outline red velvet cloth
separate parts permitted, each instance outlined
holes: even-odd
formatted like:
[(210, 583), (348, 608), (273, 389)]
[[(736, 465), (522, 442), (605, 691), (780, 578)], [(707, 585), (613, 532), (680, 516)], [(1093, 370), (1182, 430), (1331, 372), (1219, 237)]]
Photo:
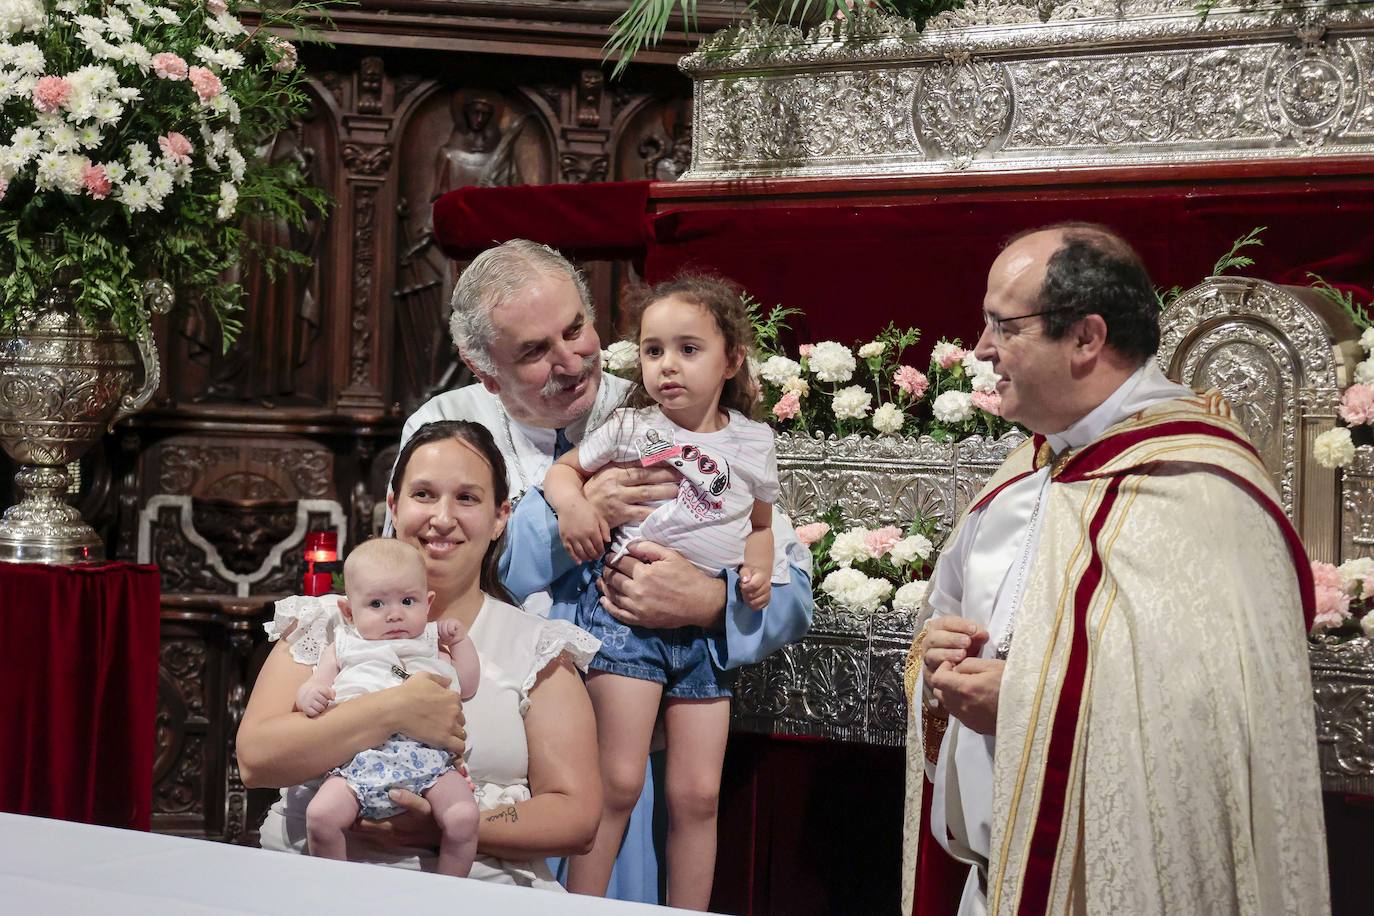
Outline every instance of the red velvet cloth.
[(487, 188), (471, 187), (457, 189), (441, 196), (433, 206), (433, 222), (436, 239), (444, 252), (456, 260), (469, 260), (485, 249), (514, 238), (525, 238), (548, 244), (573, 260), (642, 260), (648, 237), (647, 207), (650, 181), (599, 183)]
[(1235, 186), (1176, 185), (1150, 189), (1076, 188), (1070, 193), (1023, 190), (941, 195), (924, 201), (772, 207), (751, 203), (728, 209), (669, 210), (655, 217), (644, 276), (652, 283), (688, 268), (709, 269), (739, 282), (765, 305), (780, 303), (804, 312), (790, 321), (797, 342), (832, 339), (847, 343), (870, 336), (891, 321), (924, 331), (918, 359), (941, 337), (976, 339), (988, 269), (1006, 238), (1021, 230), (1070, 219), (1102, 222), (1118, 230), (1140, 251), (1158, 287), (1192, 286), (1204, 278), (1235, 238), (1262, 224), (1264, 247), (1245, 250), (1257, 263), (1244, 274), (1283, 283), (1306, 284), (1309, 269), (1355, 291), (1358, 301), (1369, 302), (1374, 281), (1374, 180), (1365, 179), (1362, 188), (1311, 188), (1297, 183)]
[(157, 567), (120, 563), (75, 567), (0, 563), (0, 746), (0, 811), (144, 830), (150, 828), (158, 679), (160, 581)]

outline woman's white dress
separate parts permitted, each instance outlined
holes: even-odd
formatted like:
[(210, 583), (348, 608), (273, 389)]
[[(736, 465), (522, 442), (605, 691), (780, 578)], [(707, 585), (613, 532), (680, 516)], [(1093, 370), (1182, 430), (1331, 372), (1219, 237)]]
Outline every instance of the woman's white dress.
[[(557, 657), (565, 655), (583, 670), (599, 648), (598, 640), (569, 622), (542, 618), (487, 596), (469, 633), (481, 661), (481, 676), (476, 694), (463, 704), (470, 741), (467, 762), (479, 807), (484, 810), (529, 799), (528, 754), (523, 717), (530, 704), (529, 694), (541, 672)], [(341, 622), (337, 594), (318, 597), (294, 596), (277, 602), (275, 619), (267, 625), (270, 640), (284, 636), (295, 661), (314, 666)], [(305, 847), (305, 809), (322, 780), (283, 789), (281, 797), (270, 809), (259, 832), (263, 849), (302, 853)], [(513, 862), (479, 855), (469, 876), (475, 879), (562, 891), (542, 858), (532, 862)], [(434, 850), (406, 847), (379, 847), (349, 836), (348, 859), (433, 872), (437, 861)]]

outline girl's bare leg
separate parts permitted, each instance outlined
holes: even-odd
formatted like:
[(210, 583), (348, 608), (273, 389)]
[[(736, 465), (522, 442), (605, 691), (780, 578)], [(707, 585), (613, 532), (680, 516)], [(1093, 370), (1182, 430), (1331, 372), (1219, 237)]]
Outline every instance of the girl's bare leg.
[(710, 902), (717, 846), (718, 809), (722, 767), (729, 727), (729, 697), (707, 699), (668, 699), (664, 715), (667, 750), (666, 788), (669, 817), (667, 844), (667, 905), (684, 909), (705, 910)]
[(570, 892), (604, 897), (629, 816), (642, 791), (649, 746), (661, 699), (662, 685), (655, 682), (595, 671), (588, 676), (587, 686), (596, 714), (600, 761), (604, 792), (603, 813), (592, 850), (587, 855), (571, 857), (569, 864), (568, 888)]

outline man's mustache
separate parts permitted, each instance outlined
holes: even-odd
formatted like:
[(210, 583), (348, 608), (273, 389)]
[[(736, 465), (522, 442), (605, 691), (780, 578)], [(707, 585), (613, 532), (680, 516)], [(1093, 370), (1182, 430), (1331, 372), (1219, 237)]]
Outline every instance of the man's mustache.
[(591, 356), (584, 357), (581, 371), (578, 375), (570, 379), (557, 373), (552, 373), (540, 392), (541, 398), (550, 399), (579, 384), (594, 370), (600, 357), (599, 354)]

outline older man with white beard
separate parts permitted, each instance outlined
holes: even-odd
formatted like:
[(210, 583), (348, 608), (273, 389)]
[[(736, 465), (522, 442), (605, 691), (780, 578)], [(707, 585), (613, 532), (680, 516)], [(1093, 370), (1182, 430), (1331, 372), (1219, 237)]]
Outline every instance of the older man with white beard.
[[(662, 629), (691, 625), (723, 630), (727, 640), (724, 654), (713, 659), (723, 670), (754, 662), (806, 634), (812, 610), (810, 556), (784, 513), (774, 511), (774, 542), (788, 556), (791, 578), (787, 585), (774, 585), (767, 608), (756, 612), (740, 596), (736, 569), (712, 578), (669, 548), (645, 541), (605, 567), (597, 580), (593, 564), (575, 565), (562, 547), (556, 517), (542, 496), (542, 480), (554, 460), (604, 420), (629, 392), (629, 382), (601, 372), (601, 347), (585, 282), (574, 266), (550, 247), (515, 239), (480, 254), (463, 273), (454, 291), (450, 325), (455, 344), (478, 383), (435, 396), (406, 420), (402, 443), (427, 422), (468, 419), (487, 426), (504, 455), (512, 497), (518, 501), (508, 528), (503, 574), (507, 587), (533, 612), (574, 620), (579, 602), (603, 599), (608, 612), (626, 624)], [(657, 502), (677, 494), (676, 471), (640, 467), (606, 468), (587, 482), (585, 492), (611, 526), (643, 521)], [(653, 780), (646, 778), (645, 792), (630, 822), (607, 896), (658, 903), (656, 854), (648, 839)]]

